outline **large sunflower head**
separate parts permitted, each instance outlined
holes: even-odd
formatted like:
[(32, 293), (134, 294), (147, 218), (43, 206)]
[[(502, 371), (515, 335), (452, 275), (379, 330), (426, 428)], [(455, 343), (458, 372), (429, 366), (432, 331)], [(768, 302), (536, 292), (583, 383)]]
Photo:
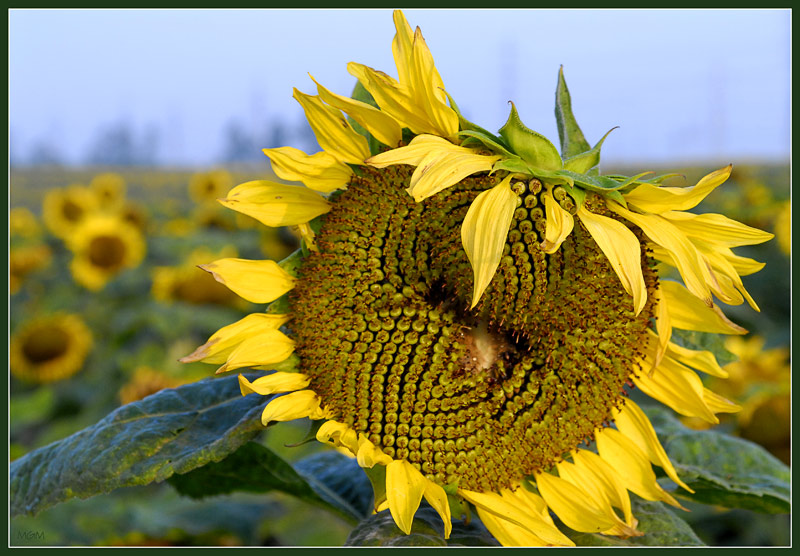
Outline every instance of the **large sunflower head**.
[(89, 188), (75, 184), (68, 187), (50, 190), (45, 195), (43, 201), (42, 215), (44, 223), (53, 235), (63, 239), (70, 235), (77, 226), (83, 221), (85, 217), (98, 209), (98, 198)]
[(45, 383), (62, 380), (75, 374), (80, 370), (92, 346), (92, 334), (79, 316), (72, 314), (54, 314), (33, 319), (20, 325), (10, 339), (9, 348), (10, 371), (16, 377), (27, 382)]
[[(558, 78), (556, 100), (560, 148), (522, 124), (513, 105), (508, 121), (495, 135), (463, 118), (445, 89), (419, 28), (413, 30), (397, 10), (392, 46), (398, 78), (352, 62), (346, 67), (359, 80), (353, 98), (335, 94), (318, 83), (316, 96), (294, 91), (323, 150), (310, 155), (290, 147), (265, 150), (278, 177), (304, 186), (255, 181), (234, 187), (220, 203), (272, 227), (296, 226), (303, 238), (302, 250), (282, 263), (225, 259), (206, 265), (216, 278), (245, 299), (271, 307), (222, 328), (185, 360), (215, 363), (222, 372), (248, 367), (279, 370), (252, 381), (240, 375), (242, 394), (286, 394), (270, 399), (262, 415), (263, 424), (306, 417), (321, 421), (316, 439), (350, 451), (372, 479), (377, 512), (388, 508), (399, 528), (408, 533), (423, 496), (439, 513), (449, 535), (452, 501), (470, 503), (497, 540), (506, 545), (572, 545), (556, 526), (550, 512), (573, 530), (622, 536), (640, 535), (627, 493), (680, 506), (656, 481), (653, 464), (685, 489), (645, 414), (626, 394), (634, 387), (683, 414), (717, 423), (716, 413), (736, 411), (738, 406), (705, 388), (696, 372), (725, 375), (710, 352), (690, 350), (672, 341), (672, 328), (739, 335), (745, 331), (725, 317), (714, 301), (754, 304), (739, 276), (760, 270), (761, 263), (733, 254), (732, 247), (766, 241), (772, 236), (719, 215), (687, 213), (729, 176), (730, 166), (709, 174), (692, 187), (664, 186), (666, 177), (600, 175), (597, 169), (603, 138), (591, 148), (574, 119), (562, 71)], [(683, 282), (659, 279), (656, 262), (677, 267)]]
[(73, 253), (73, 257), (70, 268), (74, 278), (78, 283), (91, 290), (99, 290), (110, 280), (123, 271), (137, 267), (145, 256), (146, 246), (144, 238), (139, 230), (131, 224), (123, 220), (118, 215), (103, 213), (95, 213), (85, 218), (69, 235), (66, 241), (68, 246)]

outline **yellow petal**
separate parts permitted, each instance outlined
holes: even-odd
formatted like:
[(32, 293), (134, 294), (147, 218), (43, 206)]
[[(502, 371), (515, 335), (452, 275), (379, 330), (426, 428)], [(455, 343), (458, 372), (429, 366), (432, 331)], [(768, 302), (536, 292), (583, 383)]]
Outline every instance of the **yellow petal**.
[(774, 238), (773, 234), (751, 227), (720, 214), (696, 214), (673, 211), (665, 212), (662, 216), (668, 219), (687, 236), (730, 248), (739, 246), (760, 244)]
[[(559, 475), (590, 492), (594, 491), (594, 496), (602, 496), (607, 502), (609, 506), (613, 506), (621, 509), (625, 518), (625, 524), (635, 530), (638, 521), (633, 517), (630, 500), (628, 493), (615, 470), (597, 454), (583, 449), (579, 449), (573, 452), (574, 469), (570, 468), (566, 472), (573, 477), (563, 475), (559, 467)], [(579, 475), (573, 474), (575, 470), (583, 473)]]
[(527, 529), (519, 526), (479, 507), (475, 508), (481, 521), (489, 531), (503, 546), (516, 547), (544, 546), (548, 546), (548, 543), (532, 533)]
[(742, 410), (743, 407), (704, 387), (703, 392), (704, 401), (711, 411), (715, 413), (735, 413)]
[(427, 134), (421, 134), (413, 138), (408, 145), (383, 152), (364, 161), (369, 165), (380, 168), (398, 164), (407, 164), (417, 166), (430, 153), (440, 154), (445, 153), (462, 153), (466, 152), (473, 153), (473, 150), (458, 146), (443, 138)]
[(394, 460), (386, 466), (386, 493), (391, 514), (398, 527), (406, 534), (410, 534), (414, 516), (421, 502), (427, 480), (421, 473), (408, 462), (404, 460)]
[(511, 503), (498, 494), (491, 492), (482, 493), (458, 488), (458, 494), (479, 509), (492, 514), (524, 529), (535, 535), (548, 545), (565, 546), (574, 546), (573, 542), (562, 533), (552, 524), (544, 520), (541, 515), (535, 512), (527, 512), (521, 509), (518, 504)]
[(293, 97), (300, 103), (304, 110), (308, 121), (315, 135), (320, 146), (340, 162), (354, 164), (362, 164), (370, 155), (367, 139), (353, 129), (339, 110), (323, 103), (319, 97), (305, 94), (294, 88)]
[(667, 306), (673, 327), (686, 330), (726, 334), (746, 334), (747, 330), (729, 320), (722, 312), (716, 304), (709, 308), (703, 302), (693, 295), (683, 286), (677, 282), (666, 280), (660, 280), (661, 292)]
[(690, 492), (694, 492), (679, 477), (661, 444), (651, 423), (642, 410), (632, 400), (627, 399), (621, 411), (612, 407), (612, 413), (616, 425), (620, 432), (635, 444), (649, 459), (652, 463), (661, 467), (674, 482)]
[(402, 130), (400, 124), (389, 115), (366, 103), (347, 97), (333, 93), (319, 83), (312, 77), (317, 86), (318, 95), (324, 102), (346, 113), (351, 117), (381, 143), (394, 148), (402, 138)]
[(318, 441), (336, 446), (343, 446), (349, 450), (355, 455), (359, 449), (358, 440), (358, 434), (345, 424), (332, 420), (328, 420), (320, 426), (317, 432), (316, 437)]
[[(443, 83), (435, 68), (433, 58), (422, 35), (421, 30), (417, 28), (414, 35), (412, 50), (411, 70), (410, 74), (411, 82), (408, 87), (415, 99), (417, 105), (426, 113), (437, 135), (455, 140), (459, 125), (458, 115), (446, 104)], [(401, 79), (400, 83), (404, 84)]]
[(701, 351), (689, 349), (669, 341), (666, 354), (676, 360), (694, 369), (719, 378), (726, 378), (730, 375), (720, 366), (712, 352), (704, 350)]
[(211, 263), (198, 266), (204, 270), (211, 273), (215, 279), (243, 298), (254, 303), (268, 303), (280, 297), (294, 287), (294, 278), (283, 270), (275, 261), (269, 260), (255, 261), (235, 258), (219, 259)]
[[(727, 289), (724, 293), (736, 299), (738, 293), (738, 303), (732, 303), (717, 294), (722, 300), (729, 304), (737, 304), (742, 302), (742, 297), (747, 300), (749, 305), (756, 311), (760, 311), (758, 306), (750, 295), (746, 290), (743, 284), (738, 271), (732, 260), (720, 249), (715, 248), (713, 244), (693, 238), (693, 242), (711, 265), (712, 269), (716, 272), (721, 288)], [(751, 259), (744, 259), (759, 264)], [(723, 249), (731, 250), (723, 247)]]
[(660, 363), (668, 347), (669, 341), (672, 335), (672, 326), (666, 301), (663, 296), (660, 285), (655, 289), (654, 295), (656, 303), (656, 307), (655, 324), (658, 338), (657, 349), (654, 359), (654, 368)]
[(543, 251), (547, 253), (554, 253), (571, 232), (574, 225), (574, 220), (572, 215), (561, 207), (555, 200), (552, 194), (552, 188), (548, 188), (543, 194), (545, 202), (546, 218), (546, 226), (545, 239), (540, 246)]
[(639, 240), (624, 224), (611, 218), (592, 213), (582, 206), (578, 210), (578, 216), (597, 244), (606, 256), (626, 291), (633, 296), (634, 311), (637, 316), (644, 308), (647, 298), (647, 292), (641, 267), (641, 252)]
[(426, 479), (423, 495), (428, 502), (437, 512), (443, 521), (444, 527), (444, 538), (449, 539), (452, 529), (452, 524), (450, 508), (446, 493), (442, 487), (430, 480)]
[(545, 473), (537, 473), (535, 477), (537, 486), (541, 495), (547, 504), (566, 526), (578, 531), (598, 533), (613, 528), (616, 524), (613, 518), (606, 513), (594, 498), (582, 488), (562, 478)]
[(392, 462), (392, 458), (385, 454), (382, 450), (378, 448), (370, 441), (365, 438), (360, 438), (358, 442), (357, 457), (357, 461), (360, 467), (367, 468), (372, 468), (376, 464), (387, 465)]
[(511, 175), (491, 189), (479, 194), (471, 204), (463, 221), (461, 230), (462, 244), (473, 269), (474, 277), (474, 285), (472, 302), (470, 308), (475, 307), (484, 291), (490, 283), (500, 262), (517, 201), (517, 196), (510, 188)]
[(270, 421), (289, 421), (306, 417), (312, 417), (319, 412), (320, 408), (318, 395), (311, 390), (303, 390), (278, 397), (269, 402), (262, 413), (262, 424), (266, 427)]
[(268, 395), (279, 393), (291, 392), (305, 388), (310, 383), (310, 379), (305, 375), (300, 373), (282, 372), (275, 372), (259, 378), (252, 382), (240, 374), (238, 377), (240, 388), (242, 395), (254, 393), (261, 395)]
[(349, 166), (340, 162), (332, 155), (324, 151), (309, 155), (298, 149), (291, 147), (281, 147), (270, 149), (263, 149), (264, 154), (269, 157), (273, 171), (279, 178), (289, 181), (300, 181), (312, 190), (324, 193), (328, 193), (346, 186), (352, 175), (352, 171)]
[(223, 327), (212, 335), (206, 343), (199, 347), (191, 354), (179, 359), (184, 363), (200, 361), (213, 364), (224, 363), (228, 357), (238, 345), (251, 336), (260, 334), (265, 331), (278, 329), (290, 319), (289, 315), (257, 313), (253, 313), (230, 325)]
[(708, 283), (713, 279), (701, 255), (687, 237), (667, 220), (658, 215), (648, 214), (639, 214), (628, 210), (616, 203), (608, 201), (607, 205), (611, 210), (637, 226), (655, 243), (661, 246), (669, 252), (689, 290), (708, 305), (712, 305), (712, 299)]
[(295, 342), (276, 329), (261, 330), (257, 335), (250, 335), (233, 349), (222, 366), (216, 372), (220, 373), (244, 367), (266, 366), (282, 362), (288, 358), (294, 351)]
[(661, 488), (646, 456), (636, 445), (619, 431), (609, 428), (605, 428), (595, 431), (595, 438), (599, 455), (616, 470), (618, 475), (628, 490), (647, 500), (656, 501), (663, 501), (676, 507), (683, 508), (672, 496)]
[(696, 206), (712, 191), (727, 180), (733, 167), (729, 166), (706, 175), (694, 186), (686, 188), (670, 187), (660, 187), (648, 184), (643, 184), (623, 196), (627, 203), (645, 212), (654, 213), (662, 213), (668, 211), (682, 211), (690, 209)]
[(399, 82), (407, 86), (411, 82), (410, 69), (412, 57), (412, 52), (414, 33), (401, 10), (394, 10), (393, 16), (396, 32), (392, 42), (392, 50), (395, 63), (398, 73)]
[[(667, 356), (662, 361), (652, 374), (632, 377), (633, 383), (649, 396), (663, 403), (682, 415), (701, 418), (712, 424), (718, 424), (718, 420), (706, 404), (703, 395), (703, 385), (698, 375), (677, 361)], [(646, 359), (647, 364), (653, 363)]]
[(227, 198), (218, 200), (222, 205), (252, 217), (271, 227), (289, 226), (307, 223), (317, 216), (327, 213), (330, 209), (330, 204), (319, 194), (307, 188), (303, 187), (281, 184), (264, 180), (247, 182), (232, 189), (229, 193)]

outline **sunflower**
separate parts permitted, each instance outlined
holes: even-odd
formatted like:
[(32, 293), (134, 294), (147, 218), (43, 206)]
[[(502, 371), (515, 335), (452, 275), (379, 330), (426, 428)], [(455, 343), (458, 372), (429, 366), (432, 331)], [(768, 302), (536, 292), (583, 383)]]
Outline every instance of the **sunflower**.
[(145, 239), (137, 228), (113, 214), (97, 213), (88, 216), (70, 233), (66, 240), (68, 248), (74, 253), (70, 268), (74, 278), (78, 283), (91, 290), (99, 290), (110, 280), (124, 270), (137, 267), (143, 259), (146, 249)]
[[(571, 530), (627, 537), (639, 535), (628, 492), (681, 507), (656, 481), (653, 464), (685, 490), (643, 410), (626, 396), (633, 386), (679, 413), (718, 423), (717, 413), (738, 411), (739, 406), (705, 388), (696, 372), (725, 376), (711, 352), (692, 350), (672, 341), (672, 328), (736, 335), (746, 332), (726, 317), (712, 299), (756, 306), (739, 279), (764, 265), (732, 253), (733, 247), (766, 241), (772, 236), (719, 215), (686, 212), (727, 179), (731, 167), (712, 172), (690, 188), (664, 186), (667, 177), (600, 175), (597, 169), (603, 139), (590, 148), (572, 115), (568, 90), (560, 72), (556, 97), (561, 150), (521, 123), (514, 106), (498, 137), (463, 118), (445, 89), (419, 28), (413, 32), (401, 12), (395, 11), (393, 50), (398, 79), (354, 62), (347, 68), (359, 81), (352, 99), (317, 86), (317, 96), (294, 91), (323, 150), (310, 155), (290, 147), (264, 149), (277, 176), (306, 187), (254, 180), (235, 187), (219, 202), (270, 227), (299, 226), (303, 249), (282, 263), (225, 258), (205, 266), (219, 280), (248, 301), (273, 304), (219, 330), (183, 362), (202, 361), (219, 365), (218, 373), (249, 367), (276, 370), (252, 381), (239, 375), (242, 394), (273, 395), (262, 413), (262, 424), (305, 418), (321, 421), (316, 439), (350, 451), (374, 483), (376, 512), (388, 509), (399, 528), (407, 534), (423, 497), (441, 515), (446, 538), (451, 530), (451, 508), (473, 507), (487, 528), (505, 545), (572, 545), (572, 541), (556, 526), (551, 511)], [(656, 262), (676, 267), (683, 282), (658, 279)]]
[(38, 237), (41, 232), (41, 228), (34, 214), (28, 209), (24, 207), (15, 207), (9, 211), (9, 232), (12, 237), (18, 236), (26, 239)]
[(33, 319), (22, 324), (10, 339), (9, 350), (10, 372), (23, 381), (42, 383), (58, 381), (70, 377), (80, 370), (92, 346), (92, 334), (79, 316), (72, 314), (54, 314)]
[(113, 209), (120, 208), (125, 200), (126, 188), (126, 183), (124, 178), (120, 175), (116, 173), (104, 173), (94, 177), (90, 183), (89, 188), (96, 196), (100, 207), (104, 209)]
[(791, 201), (785, 201), (782, 206), (775, 220), (774, 228), (778, 243), (782, 252), (788, 256), (791, 256)]
[(70, 234), (86, 216), (98, 209), (98, 199), (91, 190), (78, 184), (74, 184), (66, 188), (52, 189), (45, 194), (43, 201), (43, 220), (47, 228), (56, 236), (63, 239)]
[(46, 268), (50, 265), (52, 258), (52, 251), (46, 244), (32, 244), (9, 249), (9, 285), (10, 293), (17, 293), (26, 277), (33, 272)]
[(222, 284), (214, 279), (211, 274), (203, 271), (203, 263), (214, 257), (235, 257), (237, 253), (235, 246), (227, 246), (218, 251), (214, 252), (204, 247), (198, 248), (191, 252), (182, 263), (176, 266), (167, 266), (154, 268), (153, 275), (152, 295), (156, 300), (164, 302), (179, 301), (192, 304), (210, 304), (236, 306), (246, 309), (250, 307), (249, 303), (236, 295)]
[(199, 203), (215, 202), (219, 198), (225, 195), (232, 186), (233, 182), (230, 173), (223, 169), (217, 169), (207, 172), (194, 174), (191, 178), (188, 186), (190, 197), (195, 201)]
[(119, 391), (119, 398), (122, 404), (127, 404), (140, 400), (165, 388), (173, 388), (179, 386), (185, 382), (183, 381), (147, 366), (141, 366), (136, 368), (132, 377)]

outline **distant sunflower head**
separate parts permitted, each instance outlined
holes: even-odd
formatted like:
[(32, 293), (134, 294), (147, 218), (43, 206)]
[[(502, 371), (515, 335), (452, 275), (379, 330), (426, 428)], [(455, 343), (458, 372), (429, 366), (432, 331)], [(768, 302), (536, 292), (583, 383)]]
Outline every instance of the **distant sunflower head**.
[(92, 346), (92, 336), (90, 330), (78, 316), (73, 314), (54, 314), (33, 319), (20, 325), (10, 339), (9, 348), (10, 371), (15, 377), (27, 382), (44, 383), (62, 380), (75, 374), (81, 369)]
[(99, 290), (110, 280), (125, 270), (137, 267), (141, 262), (145, 254), (146, 248), (145, 240), (140, 231), (129, 223), (121, 219), (117, 215), (98, 213), (87, 217), (72, 231), (67, 239), (67, 244), (73, 254), (70, 269), (75, 280), (89, 290)]
[(214, 202), (225, 195), (233, 185), (233, 181), (230, 173), (223, 169), (216, 169), (208, 172), (197, 173), (192, 176), (189, 183), (189, 193), (191, 198), (198, 203)]
[(86, 187), (74, 184), (66, 188), (52, 189), (45, 194), (43, 201), (43, 221), (52, 234), (62, 239), (67, 237), (87, 216), (98, 209), (98, 200), (92, 191)]
[(119, 209), (119, 214), (122, 220), (131, 224), (139, 230), (143, 234), (147, 232), (150, 220), (150, 216), (147, 207), (141, 203), (129, 200), (125, 200)]
[(103, 173), (94, 177), (90, 183), (89, 188), (96, 195), (99, 206), (104, 209), (120, 208), (124, 202), (126, 191), (126, 183), (124, 178), (120, 175), (116, 173)]
[(37, 219), (29, 209), (24, 207), (15, 207), (9, 211), (9, 232), (12, 237), (19, 237), (28, 239), (38, 237), (41, 232), (41, 227)]
[(17, 293), (28, 275), (39, 270), (46, 268), (50, 265), (52, 258), (52, 251), (46, 244), (31, 244), (18, 247), (11, 248), (9, 254), (9, 283), (10, 293)]
[(136, 368), (133, 375), (129, 381), (119, 389), (119, 400), (123, 405), (137, 401), (167, 388), (173, 388), (181, 385), (183, 381), (175, 377), (170, 376), (162, 372), (147, 366), (141, 366)]
[[(695, 371), (724, 376), (713, 356), (672, 343), (672, 328), (741, 335), (745, 331), (725, 317), (713, 299), (756, 306), (739, 279), (763, 265), (733, 253), (732, 247), (766, 241), (772, 236), (719, 215), (686, 213), (729, 177), (730, 167), (709, 174), (692, 187), (665, 187), (667, 177), (600, 175), (597, 167), (604, 138), (591, 148), (575, 122), (562, 72), (558, 75), (556, 112), (562, 149), (522, 124), (515, 109), (497, 136), (465, 119), (447, 93), (418, 27), (414, 32), (398, 10), (392, 46), (398, 79), (353, 62), (347, 68), (359, 81), (352, 99), (317, 85), (316, 96), (294, 91), (323, 150), (311, 155), (290, 147), (264, 149), (277, 176), (306, 187), (257, 180), (234, 187), (220, 203), (272, 227), (297, 226), (303, 249), (281, 263), (226, 258), (203, 266), (219, 281), (250, 302), (272, 304), (267, 312), (252, 314), (221, 329), (184, 360), (221, 364), (218, 373), (248, 367), (278, 370), (251, 381), (240, 375), (242, 394), (285, 394), (271, 399), (262, 413), (263, 424), (306, 417), (321, 421), (316, 439), (350, 451), (373, 480), (376, 511), (388, 510), (406, 534), (423, 497), (442, 515), (446, 537), (451, 530), (451, 501), (470, 504), (500, 542), (507, 545), (572, 545), (551, 517), (551, 511), (570, 529), (625, 537), (639, 535), (628, 492), (681, 507), (656, 481), (652, 464), (685, 489), (644, 412), (626, 396), (633, 386), (682, 414), (718, 422), (715, 413), (737, 411), (738, 406), (705, 388)], [(684, 283), (659, 279), (656, 261), (677, 267)]]

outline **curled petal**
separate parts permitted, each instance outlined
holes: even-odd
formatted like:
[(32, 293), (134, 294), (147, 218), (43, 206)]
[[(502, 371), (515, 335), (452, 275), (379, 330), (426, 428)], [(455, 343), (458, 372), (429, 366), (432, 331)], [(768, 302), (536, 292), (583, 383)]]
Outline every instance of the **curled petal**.
[(294, 351), (295, 342), (277, 329), (262, 330), (258, 335), (249, 336), (235, 347), (228, 356), (225, 362), (216, 372), (220, 373), (244, 367), (268, 366), (279, 363), (287, 359)]
[(271, 330), (276, 330), (290, 319), (289, 315), (258, 313), (253, 313), (230, 325), (223, 327), (212, 335), (206, 343), (199, 347), (191, 354), (179, 359), (184, 363), (200, 361), (213, 364), (224, 363), (237, 346), (250, 337)]
[(461, 231), (462, 243), (474, 272), (474, 285), (472, 302), (470, 308), (475, 307), (484, 291), (490, 283), (500, 262), (517, 201), (517, 196), (510, 188), (511, 175), (492, 188), (479, 194), (471, 204), (463, 221)]
[(661, 187), (649, 184), (643, 184), (623, 196), (628, 205), (633, 205), (645, 212), (654, 213), (663, 213), (669, 211), (683, 211), (691, 209), (701, 202), (709, 193), (727, 180), (730, 175), (733, 166), (729, 166), (706, 175), (694, 186), (686, 188), (672, 187)]
[(248, 182), (232, 189), (226, 198), (218, 200), (222, 205), (252, 217), (269, 226), (274, 227), (298, 225), (309, 222), (314, 218), (329, 211), (331, 206), (321, 195), (307, 188), (282, 184), (264, 180)]
[(427, 480), (418, 470), (405, 460), (393, 460), (386, 466), (386, 493), (390, 511), (398, 527), (406, 534), (410, 534), (414, 516), (419, 506), (424, 493)]
[(700, 300), (689, 292), (685, 287), (675, 281), (661, 280), (660, 285), (663, 298), (666, 304), (672, 326), (679, 329), (724, 334), (746, 334), (747, 330), (729, 320), (715, 303), (709, 308)]
[(269, 402), (262, 413), (262, 422), (266, 427), (270, 421), (289, 421), (306, 417), (314, 418), (321, 412), (320, 403), (317, 394), (309, 390), (303, 390), (278, 397)]
[(570, 234), (574, 226), (574, 220), (572, 215), (561, 207), (555, 200), (549, 188), (543, 195), (545, 200), (546, 220), (546, 226), (545, 239), (540, 246), (543, 251), (547, 253), (553, 253), (559, 248), (561, 244)]
[(269, 260), (255, 261), (235, 258), (219, 259), (211, 263), (198, 266), (202, 269), (212, 274), (215, 279), (243, 298), (254, 303), (268, 303), (278, 298), (289, 291), (294, 287), (294, 278), (283, 270), (275, 261)]
[(685, 234), (690, 237), (695, 238), (728, 248), (746, 245), (753, 245), (765, 242), (773, 238), (773, 234), (746, 225), (720, 214), (697, 214), (674, 211), (669, 211), (661, 215), (669, 220)]
[(352, 171), (349, 166), (340, 162), (332, 155), (324, 151), (309, 155), (298, 149), (289, 146), (263, 150), (264, 154), (270, 158), (272, 169), (279, 178), (289, 181), (299, 181), (312, 190), (324, 193), (329, 193), (346, 186), (352, 175)]

